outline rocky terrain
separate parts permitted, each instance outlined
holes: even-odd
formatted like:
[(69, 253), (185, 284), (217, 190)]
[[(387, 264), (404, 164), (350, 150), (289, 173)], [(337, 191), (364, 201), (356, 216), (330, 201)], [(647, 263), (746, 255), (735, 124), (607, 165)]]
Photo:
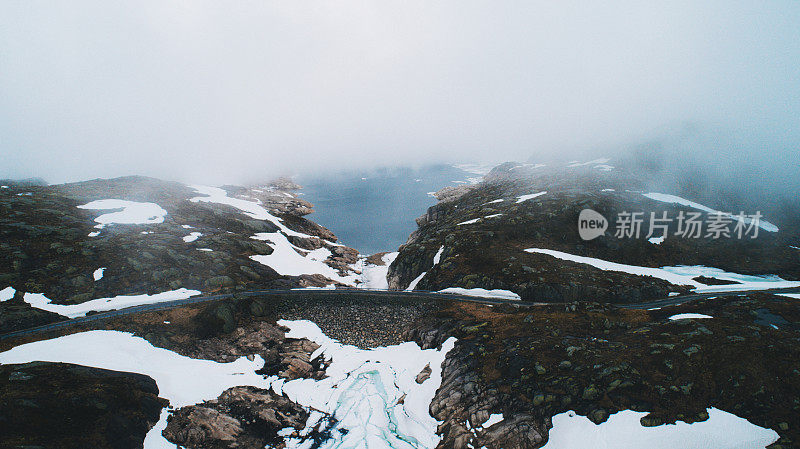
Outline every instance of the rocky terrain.
[[(711, 272), (690, 279), (693, 285), (676, 284), (660, 278), (607, 270), (525, 249), (537, 248), (643, 267), (702, 265), (744, 275), (775, 275), (787, 279), (800, 279), (798, 236), (791, 222), (767, 216), (780, 231), (762, 230), (757, 239), (674, 238), (674, 222), (664, 242), (614, 238), (612, 230), (589, 242), (578, 237), (577, 215), (588, 207), (610, 218), (622, 211), (687, 213), (697, 208), (646, 198), (647, 180), (600, 163), (552, 168), (513, 164), (496, 167), (481, 184), (444, 189), (389, 267), (394, 254), (377, 254), (365, 259), (337, 242), (333, 233), (303, 218), (313, 207), (292, 193), (299, 187), (284, 179), (265, 186), (202, 188), (144, 178), (123, 178), (54, 186), (31, 182), (0, 188), (0, 256), (6, 268), (0, 275), (0, 332), (69, 319), (42, 307), (39, 296), (61, 306), (114, 302), (118, 297), (187, 289), (201, 293), (232, 292), (230, 298), (95, 320), (0, 340), (0, 447), (141, 447), (146, 438), (197, 449), (284, 447), (289, 442), (322, 448), (366, 428), (418, 447), (460, 448), (540, 448), (553, 440), (560, 416), (584, 417), (602, 427), (626, 411), (642, 412), (636, 428), (671, 427), (664, 424), (713, 422), (715, 413), (730, 413), (776, 435), (770, 449), (800, 447), (800, 369), (800, 310), (797, 297), (767, 293), (730, 293), (659, 308), (640, 303), (706, 286), (728, 287), (739, 282)], [(510, 302), (491, 306), (403, 293), (379, 296), (351, 295), (315, 289), (292, 295), (242, 295), (242, 290), (359, 285), (364, 265), (386, 269), (393, 289), (441, 290), (447, 288), (507, 290), (538, 305)], [(108, 349), (109, 360), (134, 359), (121, 370), (41, 361), (47, 357), (8, 363), (4, 357), (29, 343), (47, 343), (93, 333), (131, 343), (160, 361), (152, 367), (136, 362), (134, 345)], [(102, 223), (101, 216), (126, 209), (97, 210), (78, 207), (109, 198), (157, 204), (166, 214), (145, 218), (148, 223)], [(395, 415), (411, 416), (414, 391), (430, 391), (422, 407), (431, 421), (427, 444), (402, 435)], [(234, 371), (218, 377), (226, 383), (211, 394), (189, 400), (175, 393), (181, 382), (203, 382), (202, 375), (185, 368), (168, 370), (168, 364)], [(338, 377), (347, 383), (298, 396), (298, 381), (317, 386)], [(345, 390), (341, 410), (313, 401)], [(315, 325), (325, 338), (295, 332), (290, 322)], [(363, 392), (373, 409), (345, 401)], [(426, 363), (424, 351), (442, 351), (437, 363)], [(354, 363), (344, 373), (330, 353)], [(98, 350), (89, 346), (75, 350), (81, 360)], [(403, 395), (391, 396), (386, 391), (402, 386)]]
[[(101, 298), (112, 298), (121, 295), (143, 295), (183, 289), (206, 293), (265, 288), (285, 288), (328, 285), (355, 278), (359, 272), (353, 266), (358, 260), (358, 252), (335, 243), (337, 238), (328, 230), (302, 217), (312, 211), (312, 206), (292, 193), (300, 187), (284, 179), (265, 186), (226, 187), (222, 195), (239, 203), (244, 210), (219, 202), (207, 201), (207, 196), (193, 188), (181, 184), (140, 177), (129, 177), (50, 186), (27, 183), (17, 184), (10, 183), (0, 190), (0, 267), (0, 288), (10, 287), (18, 293), (15, 300), (0, 302), (0, 333), (60, 319), (60, 315), (32, 309), (23, 299), (22, 293), (42, 294), (54, 304), (74, 305)], [(104, 198), (155, 204), (166, 212), (162, 220), (144, 224), (115, 223), (103, 225), (94, 220), (122, 209), (97, 210), (78, 207)], [(256, 260), (250, 256), (269, 257), (277, 249), (291, 252), (310, 269), (289, 272), (267, 259)]]
[[(554, 415), (573, 411), (600, 425), (621, 409), (647, 412), (640, 425), (647, 427), (680, 421), (688, 423), (707, 421), (709, 407), (729, 412), (776, 432), (781, 438), (771, 449), (797, 447), (800, 434), (795, 418), (800, 411), (800, 372), (794, 362), (799, 357), (800, 313), (795, 298), (759, 293), (725, 296), (657, 310), (634, 310), (593, 302), (578, 302), (538, 307), (488, 306), (444, 301), (427, 306), (423, 314), (415, 304), (399, 300), (381, 305), (370, 301), (354, 301), (343, 316), (340, 306), (328, 307), (325, 298), (301, 303), (245, 298), (115, 318), (102, 327), (135, 333), (155, 345), (195, 358), (229, 362), (242, 356), (263, 358), (266, 363), (260, 374), (288, 379), (325, 379), (328, 359), (311, 357), (319, 345), (304, 339), (286, 338), (285, 329), (275, 323), (278, 318), (312, 319), (340, 338), (365, 344), (359, 325), (348, 316), (380, 317), (389, 307), (413, 317), (399, 324), (403, 335), (377, 327), (369, 333), (389, 345), (411, 339), (424, 348), (436, 348), (452, 335), (458, 339), (442, 365), (442, 381), (429, 408), (439, 422), (440, 448), (537, 448), (547, 443)], [(245, 386), (228, 389), (216, 399), (177, 409), (171, 414), (163, 436), (185, 447), (244, 448), (282, 444), (278, 434), (300, 436), (308, 411), (271, 390)], [(325, 424), (302, 435), (321, 442), (328, 437)], [(503, 420), (483, 428), (481, 424), (494, 414), (502, 414)], [(709, 318), (669, 319), (688, 312)], [(426, 380), (425, 369), (417, 378)]]
[[(748, 419), (752, 423), (775, 430), (782, 438), (770, 448), (798, 447), (800, 431), (795, 419), (800, 411), (800, 374), (795, 363), (800, 335), (800, 315), (796, 300), (764, 293), (745, 296), (729, 296), (662, 310), (628, 310), (595, 303), (575, 303), (530, 309), (454, 305), (423, 321), (407, 335), (424, 346), (434, 346), (453, 334), (460, 340), (445, 362), (442, 383), (430, 410), (441, 421), (442, 447), (489, 447), (520, 448), (539, 447), (547, 441), (552, 416), (572, 410), (598, 424), (605, 422), (611, 414), (627, 409), (649, 412), (640, 422), (645, 427), (680, 421), (692, 423), (708, 419), (707, 408), (715, 407)], [(479, 429), (490, 413), (502, 413), (507, 419), (487, 429)], [(707, 313), (709, 319), (667, 319), (679, 313)]]
[[(417, 220), (419, 227), (401, 248), (389, 271), (390, 288), (435, 291), (452, 287), (510, 290), (526, 300), (552, 302), (587, 300), (606, 302), (636, 302), (688, 291), (685, 287), (657, 278), (599, 269), (591, 265), (523, 251), (530, 248), (552, 250), (624, 264), (647, 267), (701, 265), (746, 275), (777, 275), (785, 279), (800, 280), (800, 238), (790, 217), (764, 217), (774, 221), (780, 231), (772, 232), (760, 228), (757, 238), (744, 237), (718, 238), (707, 236), (705, 227), (700, 238), (677, 237), (677, 214), (699, 212), (701, 220), (708, 220), (710, 214), (695, 207), (654, 200), (646, 196), (647, 180), (644, 174), (597, 163), (548, 167), (529, 164), (506, 163), (493, 169), (480, 184), (446, 189), (436, 194), (440, 201)], [(609, 227), (603, 236), (586, 242), (579, 237), (578, 216), (583, 209), (592, 209), (607, 218)], [(615, 237), (615, 219), (621, 212), (643, 212), (640, 238)], [(661, 217), (665, 211), (672, 220), (668, 225), (669, 236), (662, 242), (647, 239), (651, 211)], [(726, 204), (708, 204), (727, 213)], [(700, 278), (699, 283), (713, 284), (718, 280)], [(661, 237), (663, 231), (658, 228), (652, 237)], [(434, 263), (438, 252), (439, 263)]]

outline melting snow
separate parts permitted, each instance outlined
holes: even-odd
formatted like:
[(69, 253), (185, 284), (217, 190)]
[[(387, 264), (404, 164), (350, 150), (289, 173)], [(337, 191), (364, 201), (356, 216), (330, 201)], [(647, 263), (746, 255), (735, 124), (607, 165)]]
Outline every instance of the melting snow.
[(800, 294), (796, 293), (781, 293), (778, 295), (796, 299), (800, 299)]
[(534, 198), (538, 197), (547, 193), (547, 191), (542, 191), (544, 192), (540, 192), (536, 193), (519, 196), (518, 195), (516, 203), (518, 204)]
[(474, 219), (465, 221), (457, 224), (458, 226), (463, 225), (472, 224), (477, 223), (480, 219), (480, 217)]
[(423, 272), (417, 277), (413, 280), (412, 281), (406, 289), (406, 291), (413, 291), (419, 283), (427, 273), (427, 271), (426, 271), (424, 272)]
[(476, 288), (468, 289), (456, 287), (451, 287), (438, 291), (438, 293), (450, 293), (470, 296), (492, 298), (504, 299), (521, 300), (520, 296), (512, 291), (500, 289), (493, 289), (489, 290), (481, 288)]
[(56, 313), (71, 318), (81, 317), (86, 315), (89, 311), (105, 311), (141, 305), (184, 299), (200, 294), (200, 291), (182, 288), (177, 290), (169, 291), (151, 295), (124, 295), (108, 298), (101, 298), (88, 301), (80, 304), (68, 305), (53, 304), (50, 299), (40, 293), (25, 293), (24, 300), (32, 306), (40, 309)]
[(682, 314), (677, 314), (669, 317), (669, 320), (673, 320), (692, 319), (704, 319), (713, 318), (712, 316), (703, 314), (693, 313), (684, 313)]
[(505, 419), (503, 414), (499, 414), (491, 414), (487, 420), (487, 421), (482, 424), (481, 425), (482, 428), (488, 428), (495, 424), (499, 423)]
[(359, 279), (361, 282), (359, 285), (360, 288), (373, 289), (388, 290), (389, 287), (387, 278), (389, 266), (399, 254), (398, 252), (392, 252), (382, 256), (383, 265), (363, 264), (361, 271), (361, 275)]
[(725, 449), (763, 448), (777, 440), (779, 436), (775, 431), (757, 426), (732, 414), (710, 407), (708, 420), (691, 424), (680, 422), (674, 424), (651, 427), (642, 427), (639, 419), (649, 413), (627, 410), (611, 415), (606, 422), (596, 425), (584, 416), (579, 416), (572, 412), (558, 414), (552, 418), (553, 427), (550, 431), (548, 443), (541, 449), (573, 449), (596, 448), (633, 449), (647, 448), (652, 449), (706, 449), (710, 448)]
[[(304, 406), (330, 414), (337, 420), (332, 432), (333, 439), (322, 442), (320, 448), (434, 448), (439, 442), (436, 430), (439, 423), (428, 412), (435, 392), (441, 384), (441, 366), (447, 353), (456, 343), (452, 337), (443, 343), (441, 350), (432, 349), (422, 350), (416, 343), (408, 342), (397, 345), (364, 350), (340, 343), (324, 335), (314, 323), (307, 321), (281, 321), (277, 323), (289, 328), (287, 338), (308, 338), (321, 346), (311, 357), (322, 355), (332, 360), (326, 371), (327, 377), (321, 380), (299, 379), (286, 382), (273, 378), (273, 390), (285, 394), (292, 400)], [(415, 382), (416, 377), (427, 364), (433, 369), (430, 378), (420, 385)], [(315, 426), (323, 416), (319, 413), (312, 413), (306, 424), (306, 429)], [(286, 447), (311, 447), (312, 441), (302, 445), (290, 438)]]
[(102, 279), (104, 275), (104, 270), (105, 272), (106, 268), (99, 268), (93, 272), (93, 277), (94, 281), (98, 281)]
[(96, 227), (101, 229), (107, 225), (112, 224), (153, 224), (162, 223), (168, 212), (155, 203), (136, 202), (117, 199), (104, 199), (94, 201), (77, 207), (83, 209), (96, 210), (121, 209), (121, 211), (113, 212), (101, 215), (94, 219), (95, 222), (99, 223)]
[(280, 232), (274, 233), (259, 233), (250, 238), (267, 241), (273, 249), (273, 253), (268, 255), (256, 255), (250, 256), (251, 259), (262, 264), (269, 266), (281, 275), (298, 276), (304, 274), (320, 274), (330, 279), (351, 285), (354, 285), (356, 279), (355, 275), (344, 277), (331, 267), (323, 263), (331, 254), (330, 249), (320, 248), (309, 252), (304, 256), (297, 252), (297, 250), (306, 251), (295, 246)]
[[(655, 277), (677, 285), (690, 285), (698, 292), (719, 292), (779, 288), (800, 287), (800, 281), (787, 281), (775, 275), (753, 276), (727, 272), (716, 268), (700, 266), (678, 266), (655, 268), (622, 264), (595, 258), (580, 256), (554, 250), (534, 248), (524, 249), (524, 252), (544, 254), (564, 260), (580, 263), (587, 264), (602, 270), (622, 272), (630, 274)], [(724, 280), (739, 282), (738, 284), (724, 285), (704, 285), (692, 279), (698, 276), (706, 276)]]
[[(674, 195), (659, 193), (645, 193), (641, 195), (654, 200), (667, 203), (678, 204), (706, 212), (710, 214), (721, 214), (726, 217), (736, 220), (736, 218), (731, 214), (718, 211), (703, 205)], [(769, 232), (778, 232), (779, 229), (773, 224), (765, 220), (761, 219), (759, 221), (759, 227)], [(752, 220), (746, 219), (744, 221), (749, 224)]]
[(183, 241), (187, 243), (193, 242), (203, 235), (202, 233), (198, 232), (192, 232), (188, 235), (183, 237)]

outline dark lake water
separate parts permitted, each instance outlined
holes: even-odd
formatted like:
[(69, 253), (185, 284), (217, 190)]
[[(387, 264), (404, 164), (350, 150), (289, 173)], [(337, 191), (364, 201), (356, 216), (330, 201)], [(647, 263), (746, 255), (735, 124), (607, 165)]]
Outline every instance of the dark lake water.
[(362, 172), (358, 171), (343, 172), (313, 177), (299, 177), (295, 180), (303, 186), (301, 197), (314, 204), (315, 212), (307, 217), (333, 231), (339, 238), (341, 243), (354, 248), (365, 255), (396, 250), (417, 227), (415, 220), (437, 201), (428, 194), (449, 185), (454, 186), (480, 176), (449, 165), (436, 165), (420, 168), (389, 168)]

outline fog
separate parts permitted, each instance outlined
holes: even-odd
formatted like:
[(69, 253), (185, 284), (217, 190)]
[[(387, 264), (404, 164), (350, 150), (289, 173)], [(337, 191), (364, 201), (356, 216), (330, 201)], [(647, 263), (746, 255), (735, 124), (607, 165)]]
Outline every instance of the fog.
[(281, 175), (355, 168), (447, 162), (496, 162), (565, 156), (584, 157), (657, 152), (666, 163), (696, 167), (702, 172), (725, 170), (724, 179), (760, 179), (754, 182), (796, 188), (800, 134), (800, 3), (793, 1), (729, 1), (621, 2), (422, 0), (357, 1), (140, 1), (6, 1), (0, 2), (0, 178), (41, 177), (51, 183), (132, 174), (203, 183), (246, 182)]

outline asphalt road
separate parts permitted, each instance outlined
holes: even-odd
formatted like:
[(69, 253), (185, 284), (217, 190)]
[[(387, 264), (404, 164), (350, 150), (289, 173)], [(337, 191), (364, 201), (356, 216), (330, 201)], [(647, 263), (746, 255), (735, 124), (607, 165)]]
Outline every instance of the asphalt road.
[[(152, 311), (171, 309), (187, 305), (239, 297), (270, 296), (296, 296), (300, 297), (334, 295), (348, 295), (352, 297), (372, 297), (379, 296), (391, 299), (448, 300), (492, 305), (507, 304), (524, 307), (530, 307), (554, 304), (494, 298), (477, 297), (459, 294), (421, 291), (410, 292), (389, 290), (343, 289), (328, 290), (299, 289), (285, 290), (273, 289), (271, 290), (259, 290), (204, 296), (197, 296), (190, 298), (137, 306), (89, 315), (0, 335), (0, 340), (65, 328), (84, 323), (120, 316)], [(773, 293), (800, 293), (800, 288), (785, 288), (781, 289), (753, 290), (730, 292), (702, 293), (682, 295), (634, 304), (618, 304), (619, 307), (631, 309), (651, 309), (683, 304), (697, 300), (726, 295), (741, 295), (758, 291)]]

